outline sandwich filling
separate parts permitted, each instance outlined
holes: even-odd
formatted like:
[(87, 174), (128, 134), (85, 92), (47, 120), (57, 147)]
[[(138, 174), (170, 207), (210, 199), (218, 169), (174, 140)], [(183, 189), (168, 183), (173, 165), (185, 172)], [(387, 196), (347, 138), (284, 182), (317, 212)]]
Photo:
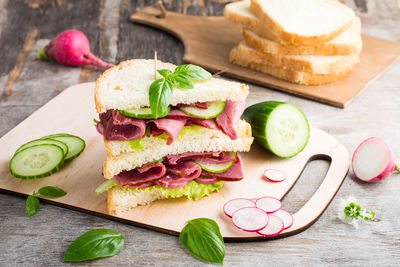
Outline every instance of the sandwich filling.
[(182, 130), (184, 126), (195, 125), (211, 129), (219, 129), (233, 140), (238, 138), (235, 128), (235, 126), (243, 112), (245, 107), (245, 100), (227, 100), (223, 110), (219, 115), (214, 118), (201, 118), (198, 116), (190, 115), (182, 111), (179, 107), (192, 106), (205, 111), (206, 113), (209, 108), (207, 102), (197, 103), (188, 105), (182, 104), (172, 107), (168, 115), (162, 118), (152, 119), (144, 119), (134, 118), (123, 114), (117, 110), (108, 110), (100, 115), (100, 121), (105, 139), (109, 141), (117, 140), (120, 141), (130, 141), (139, 139), (146, 136), (158, 136), (164, 133), (168, 135), (167, 145), (171, 145)]
[(132, 170), (127, 171), (123, 171), (114, 177), (115, 181), (122, 186), (132, 188), (145, 188), (157, 185), (167, 188), (177, 188), (184, 187), (192, 181), (203, 184), (207, 184), (222, 181), (238, 181), (244, 178), (242, 167), (242, 162), (239, 156), (233, 152), (202, 152), (198, 153), (190, 152), (177, 155), (169, 155), (157, 162), (154, 162)]

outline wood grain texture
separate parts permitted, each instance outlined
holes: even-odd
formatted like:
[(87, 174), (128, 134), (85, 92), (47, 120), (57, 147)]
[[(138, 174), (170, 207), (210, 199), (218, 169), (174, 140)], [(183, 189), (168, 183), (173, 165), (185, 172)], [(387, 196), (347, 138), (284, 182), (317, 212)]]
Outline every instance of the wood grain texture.
[[(42, 203), (38, 214), (30, 219), (25, 216), (25, 198), (0, 193), (0, 261), (2, 266), (180, 266), (215, 266), (198, 260), (184, 250), (176, 237), (137, 227)], [(368, 184), (358, 182), (350, 171), (336, 196), (326, 211), (313, 226), (301, 233), (287, 238), (267, 242), (227, 243), (224, 266), (399, 266), (400, 224), (400, 208), (398, 194), (400, 182), (398, 173), (380, 183)], [(400, 158), (400, 141), (398, 137), (400, 112), (399, 76), (400, 66), (399, 61), (384, 74), (350, 106), (343, 110), (262, 87), (251, 85), (247, 105), (266, 100), (286, 101), (295, 104), (303, 110), (312, 124), (332, 135), (351, 152), (364, 139), (371, 136), (379, 136), (389, 143), (396, 156)], [(57, 14), (53, 17), (43, 17), (41, 21), (32, 20), (32, 13), (23, 0), (0, 0), (0, 43), (0, 53), (3, 63), (0, 67), (0, 91), (4, 88), (9, 71), (14, 67), (29, 27), (35, 22), (39, 29), (39, 44), (53, 38), (51, 34), (40, 36), (44, 31), (59, 30), (71, 27), (83, 27), (88, 24), (95, 25), (99, 22), (89, 14), (100, 10), (100, 1), (79, 1), (63, 0), (61, 8), (57, 6), (59, 1), (36, 1), (48, 6), (53, 5), (50, 14)], [(52, 63), (36, 62), (34, 55), (30, 53), (18, 83), (19, 100), (12, 99), (0, 103), (0, 137), (64, 89), (78, 82), (80, 68), (71, 68)], [(140, 58), (152, 58), (155, 49), (160, 55), (176, 64), (182, 64), (184, 48), (179, 40), (162, 31), (129, 22), (129, 16), (137, 10), (157, 1), (139, 0), (122, 0), (119, 13), (113, 9), (108, 12), (119, 17), (119, 27), (116, 62), (128, 59), (134, 56)], [(63, 264), (61, 260), (69, 244), (80, 234), (95, 228), (111, 228), (125, 235), (125, 248), (114, 257), (76, 264)], [(400, 42), (400, 8), (397, 1), (364, 0), (369, 12), (359, 12), (353, 0), (341, 0), (354, 9), (363, 22), (362, 33), (393, 41)], [(329, 165), (325, 160), (317, 160), (309, 163), (293, 189), (283, 199), (284, 208), (294, 213), (311, 197), (325, 176)], [(365, 223), (358, 231), (336, 219), (338, 201), (350, 195), (355, 196), (362, 205), (375, 211), (380, 221)], [(164, 2), (167, 10), (184, 13), (197, 14), (222, 16), (223, 1), (168, 0)], [(95, 41), (91, 39), (93, 52), (98, 53)], [(93, 27), (88, 34), (97, 35), (97, 28)], [(43, 24), (43, 20), (52, 20), (51, 24)], [(27, 139), (31, 138), (30, 133), (31, 129), (27, 129)], [(85, 12), (90, 19), (86, 22)]]
[(159, 9), (149, 7), (134, 14), (130, 18), (132, 22), (143, 24), (162, 29), (180, 38), (184, 44), (185, 50), (184, 61), (202, 66), (207, 69), (214, 72), (223, 71), (222, 75), (287, 92), (342, 108), (346, 107), (400, 57), (400, 43), (391, 42), (364, 35), (363, 40), (363, 47), (360, 57), (360, 63), (355, 66), (351, 72), (344, 77), (333, 83), (319, 86), (307, 86), (290, 83), (253, 70), (229, 63), (229, 54), (232, 48), (242, 40), (241, 26), (231, 22), (222, 17), (189, 16), (167, 11), (166, 18), (158, 18)]

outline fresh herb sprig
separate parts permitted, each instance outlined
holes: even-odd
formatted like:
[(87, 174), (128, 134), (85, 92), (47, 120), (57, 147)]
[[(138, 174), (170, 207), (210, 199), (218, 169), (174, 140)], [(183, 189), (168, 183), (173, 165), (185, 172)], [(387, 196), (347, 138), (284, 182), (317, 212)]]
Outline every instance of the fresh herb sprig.
[(119, 233), (113, 230), (107, 229), (95, 229), (87, 232), (83, 234), (73, 241), (67, 250), (62, 261), (67, 262), (77, 262), (96, 259), (99, 258), (109, 257), (115, 255), (121, 251), (124, 245), (124, 237)]
[(199, 218), (197, 219), (189, 220), (186, 226), (182, 230), (179, 235), (179, 239), (181, 243), (190, 253), (199, 258), (205, 261), (215, 263), (223, 264), (223, 260), (225, 255), (225, 245), (217, 223), (213, 220), (206, 218)]
[(370, 220), (372, 220), (375, 216), (375, 212), (368, 210), (362, 209), (361, 206), (353, 202), (344, 208), (344, 212), (345, 216), (354, 220), (361, 218), (367, 221)]
[(38, 192), (33, 191), (32, 195), (29, 195), (26, 202), (26, 213), (28, 217), (31, 217), (35, 215), (38, 211), (40, 204), (39, 199), (35, 196), (40, 195), (49, 198), (58, 198), (66, 195), (67, 193), (62, 189), (57, 187), (51, 186), (46, 186), (39, 189)]
[(163, 117), (167, 115), (168, 111), (168, 107), (170, 104), (174, 87), (182, 89), (193, 89), (194, 87), (193, 82), (198, 81), (204, 81), (209, 79), (213, 76), (209, 72), (198, 66), (190, 64), (185, 64), (177, 67), (173, 72), (167, 69), (160, 69), (156, 71), (164, 78), (157, 79), (150, 85), (149, 92), (149, 101), (152, 114), (155, 118)]

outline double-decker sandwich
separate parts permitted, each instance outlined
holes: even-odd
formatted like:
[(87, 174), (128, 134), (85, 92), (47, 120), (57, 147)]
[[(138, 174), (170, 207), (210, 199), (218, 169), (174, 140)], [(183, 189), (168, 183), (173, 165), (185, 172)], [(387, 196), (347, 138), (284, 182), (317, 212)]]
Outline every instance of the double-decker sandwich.
[(98, 188), (97, 192), (108, 190), (108, 213), (115, 214), (126, 211), (138, 205), (146, 204), (159, 199), (185, 197), (196, 200), (221, 189), (225, 181), (234, 182), (244, 178), (242, 162), (237, 152), (249, 151), (252, 141), (250, 124), (240, 119), (245, 107), (245, 99), (248, 94), (248, 86), (239, 83), (211, 77), (210, 73), (195, 65), (185, 65), (177, 66), (159, 61), (138, 59), (126, 61), (104, 72), (97, 81), (95, 91), (96, 108), (100, 119), (97, 127), (103, 135), (107, 154), (103, 167), (103, 176), (109, 180)]

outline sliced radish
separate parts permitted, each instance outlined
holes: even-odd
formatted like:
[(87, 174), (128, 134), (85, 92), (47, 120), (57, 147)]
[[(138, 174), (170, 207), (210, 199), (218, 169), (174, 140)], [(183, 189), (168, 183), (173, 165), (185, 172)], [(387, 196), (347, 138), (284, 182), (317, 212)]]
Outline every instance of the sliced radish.
[(254, 203), (259, 199), (257, 198), (251, 198), (250, 200), (254, 202)]
[(255, 203), (252, 201), (248, 199), (244, 198), (236, 198), (238, 199), (233, 199), (225, 203), (224, 207), (223, 208), (225, 214), (230, 217), (238, 210), (242, 208), (249, 207), (255, 207)]
[(282, 232), (284, 228), (284, 224), (282, 220), (279, 217), (272, 214), (269, 214), (269, 221), (267, 226), (263, 229), (259, 231), (256, 232), (259, 234), (268, 237), (270, 237), (278, 235)]
[(385, 178), (392, 174), (396, 167), (395, 160), (392, 152), (389, 146), (380, 138), (372, 137), (367, 139), (360, 144), (355, 151), (353, 155), (352, 162), (352, 166), (354, 174), (357, 178), (363, 181), (368, 182), (374, 182)]
[(272, 213), (276, 211), (281, 208), (281, 202), (279, 199), (272, 197), (266, 196), (258, 199), (257, 199), (255, 203), (257, 208), (259, 208), (263, 210), (267, 213)]
[(272, 214), (270, 214), (278, 217), (282, 220), (284, 227), (283, 225), (283, 230), (290, 228), (293, 224), (293, 217), (291, 213), (285, 210), (281, 209), (278, 210)]
[(286, 179), (287, 177), (286, 173), (280, 170), (276, 169), (268, 169), (264, 171), (263, 175), (264, 179), (265, 179), (272, 182), (280, 182)]
[(263, 229), (268, 225), (269, 219), (269, 215), (266, 213), (261, 209), (254, 207), (246, 207), (238, 210), (233, 214), (232, 219), (233, 224), (238, 228), (245, 231), (250, 232), (255, 232), (259, 231)]
[(205, 178), (200, 177), (195, 179), (196, 182), (205, 184), (218, 182), (219, 180), (220, 179), (210, 178), (211, 179)]

